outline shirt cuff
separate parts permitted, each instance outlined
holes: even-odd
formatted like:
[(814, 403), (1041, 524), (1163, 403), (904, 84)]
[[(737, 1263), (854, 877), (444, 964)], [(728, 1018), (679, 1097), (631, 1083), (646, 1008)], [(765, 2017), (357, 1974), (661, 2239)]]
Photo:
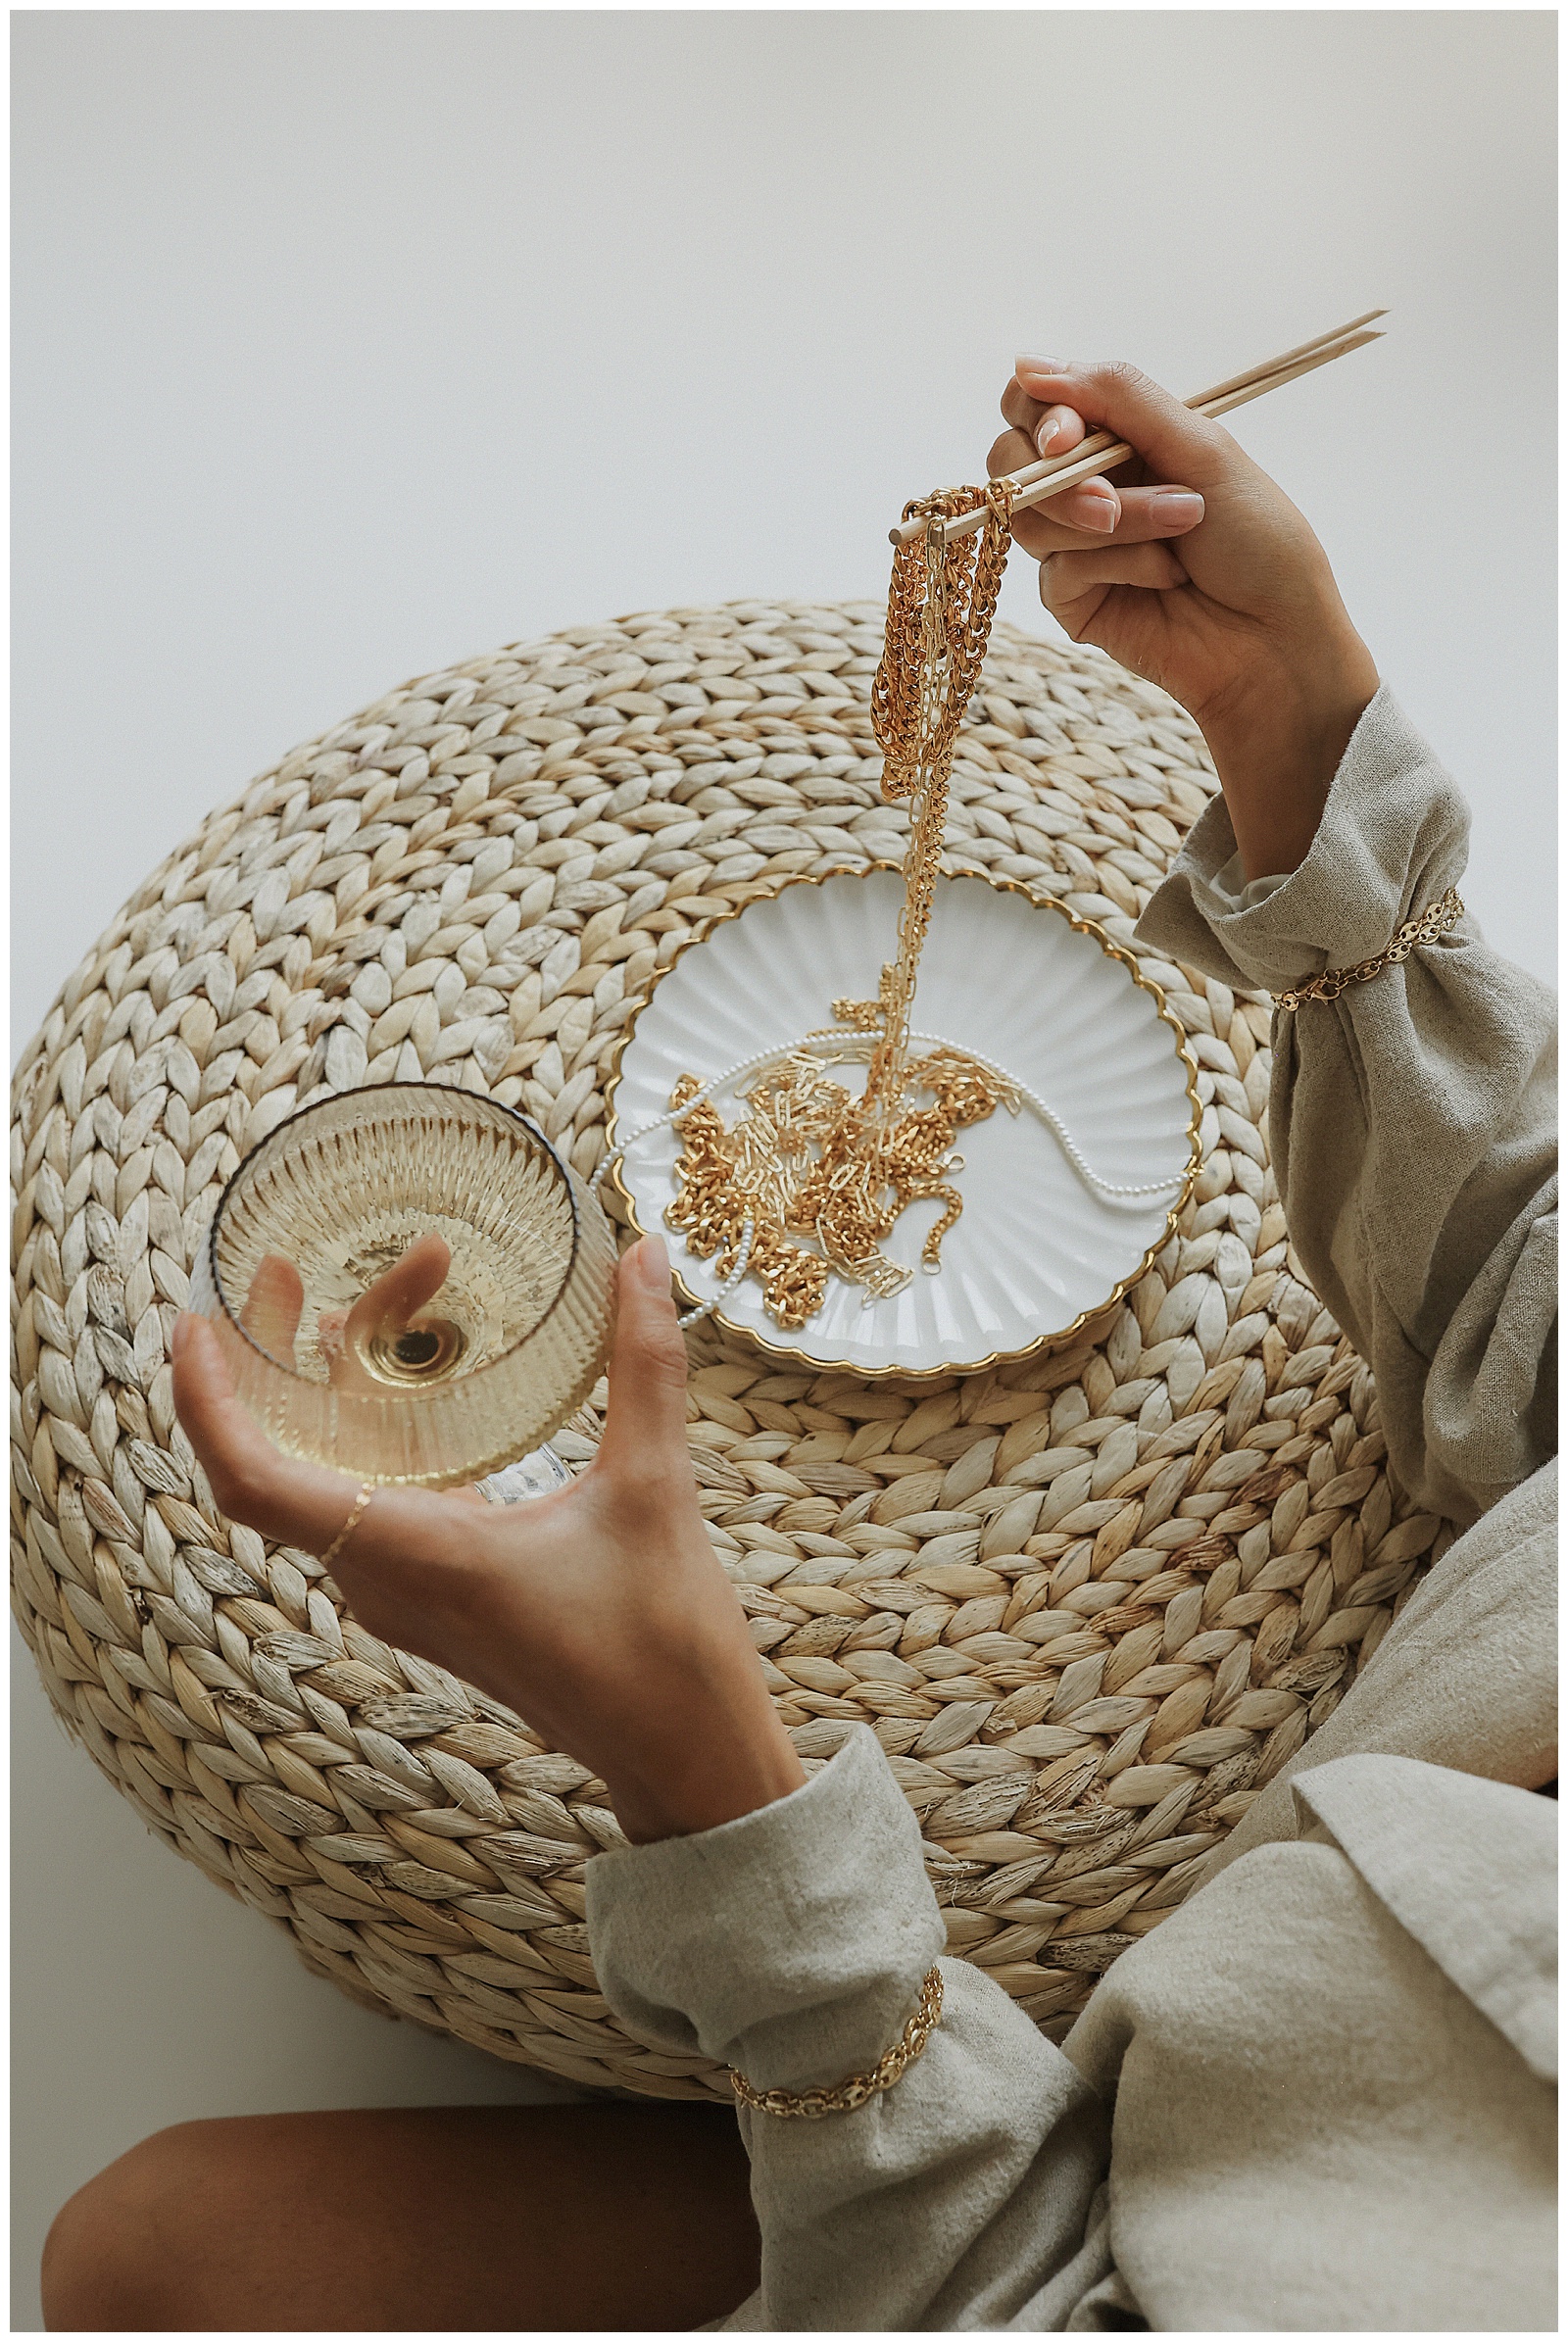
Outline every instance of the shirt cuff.
[[(1137, 943), (1236, 988), (1279, 993), (1332, 968), (1354, 964), (1386, 951), (1400, 924), (1438, 901), (1463, 875), (1470, 816), (1458, 789), (1384, 685), (1363, 712), (1335, 775), (1313, 845), (1297, 870), (1284, 877), (1244, 883), (1232, 823), (1222, 796), (1214, 799), (1196, 822), (1169, 876), (1152, 897), (1136, 929)], [(1475, 935), (1467, 920), (1459, 932)]]
[(1265, 900), (1285, 882), (1289, 874), (1272, 874), (1249, 882), (1245, 878), (1241, 854), (1238, 850), (1218, 871), (1211, 882), (1215, 895), (1223, 899), (1226, 910), (1250, 909)]
[(871, 1731), (859, 1727), (825, 1767), (792, 1795), (705, 1832), (602, 1853), (586, 1867), (587, 1918), (593, 1958), (605, 1998), (629, 2031), (672, 2051), (701, 2053), (742, 2072), (761, 2089), (831, 2085), (872, 2065), (898, 2038), (915, 2007), (923, 1978), (945, 1948), (946, 1928), (923, 1866), (919, 1827)]

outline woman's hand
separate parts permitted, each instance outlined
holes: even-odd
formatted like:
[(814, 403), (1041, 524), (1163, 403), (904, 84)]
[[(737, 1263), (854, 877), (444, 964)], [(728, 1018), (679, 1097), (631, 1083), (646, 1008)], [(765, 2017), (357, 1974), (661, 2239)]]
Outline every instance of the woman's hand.
[[(390, 1341), (414, 1327), (417, 1313), (441, 1290), (451, 1264), (450, 1246), (439, 1234), (431, 1231), (411, 1244), (394, 1266), (368, 1288), (350, 1310), (322, 1311), (315, 1335), (333, 1388), (355, 1395), (376, 1395), (383, 1388), (363, 1366), (363, 1348), (374, 1337)], [(296, 1264), (280, 1254), (268, 1253), (259, 1261), (240, 1317), (240, 1326), (265, 1352), (282, 1364), (293, 1365), (305, 1299), (304, 1284)]]
[[(792, 1792), (806, 1775), (771, 1703), (741, 1607), (711, 1548), (698, 1504), (686, 1435), (687, 1358), (675, 1315), (663, 1244), (650, 1237), (620, 1262), (609, 1409), (598, 1458), (567, 1489), (509, 1507), (491, 1506), (476, 1494), (380, 1487), (332, 1567), (357, 1618), (376, 1636), (436, 1661), (517, 1710), (555, 1745), (588, 1765), (606, 1781), (622, 1827), (634, 1841), (702, 1830)], [(236, 1398), (219, 1337), (207, 1319), (182, 1316), (173, 1340), (175, 1408), (222, 1509), (271, 1538), (323, 1553), (349, 1518), (358, 1485), (343, 1474), (281, 1456)], [(294, 1294), (280, 1291), (263, 1304), (286, 1315)]]
[(1375, 664), (1349, 622), (1325, 555), (1302, 515), (1219, 424), (1197, 415), (1132, 366), (1020, 359), (1001, 402), (1009, 430), (990, 451), (991, 477), (1071, 452), (1090, 429), (1106, 428), (1138, 451), (1137, 459), (1017, 517), (1014, 539), (1041, 561), (1041, 601), (1073, 639), (1089, 641), (1179, 701), (1197, 720), (1214, 757), (1248, 878), (1295, 869), (1311, 845), (1336, 767), (1379, 681)]

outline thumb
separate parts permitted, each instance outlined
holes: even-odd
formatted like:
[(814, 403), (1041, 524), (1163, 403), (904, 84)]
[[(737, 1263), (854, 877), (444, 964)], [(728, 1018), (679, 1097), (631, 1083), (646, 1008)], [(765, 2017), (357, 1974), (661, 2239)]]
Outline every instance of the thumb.
[(674, 1464), (690, 1471), (685, 1426), (688, 1360), (671, 1292), (668, 1258), (663, 1243), (658, 1235), (645, 1237), (622, 1257), (617, 1273), (615, 1329), (609, 1369), (610, 1395), (599, 1458), (609, 1469), (645, 1475)]
[(1235, 443), (1219, 425), (1198, 415), (1137, 367), (1125, 362), (1087, 364), (1019, 358), (1015, 371), (1020, 386), (1044, 407), (1065, 406), (1075, 410), (1092, 428), (1108, 429), (1134, 449), (1157, 478), (1201, 489), (1218, 482), (1235, 464)]
[(451, 1264), (451, 1248), (440, 1235), (432, 1230), (415, 1242), (397, 1262), (362, 1295), (348, 1315), (344, 1332), (348, 1344), (385, 1328), (400, 1329), (442, 1288)]

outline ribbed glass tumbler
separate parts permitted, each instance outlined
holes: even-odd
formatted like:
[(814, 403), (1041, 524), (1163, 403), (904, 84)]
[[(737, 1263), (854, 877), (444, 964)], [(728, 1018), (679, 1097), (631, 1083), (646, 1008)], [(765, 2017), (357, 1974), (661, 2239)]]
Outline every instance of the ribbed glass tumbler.
[(603, 1367), (612, 1322), (615, 1244), (600, 1203), (526, 1118), (470, 1092), (434, 1084), (391, 1084), (337, 1095), (282, 1122), (240, 1165), (224, 1192), (192, 1277), (191, 1305), (219, 1326), (242, 1400), (283, 1451), (372, 1481), (436, 1487), (480, 1479), (534, 1449), (585, 1399)]

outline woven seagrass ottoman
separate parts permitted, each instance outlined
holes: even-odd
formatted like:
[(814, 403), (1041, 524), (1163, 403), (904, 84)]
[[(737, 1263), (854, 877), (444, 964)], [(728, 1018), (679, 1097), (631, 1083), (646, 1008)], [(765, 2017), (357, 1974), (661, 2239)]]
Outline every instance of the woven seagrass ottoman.
[[(266, 773), (155, 872), (68, 982), (20, 1068), (14, 1127), (14, 1605), (51, 1699), (70, 1731), (158, 1835), (293, 1936), (307, 1964), (363, 2002), (575, 2081), (729, 2102), (724, 2074), (630, 2038), (598, 1993), (584, 1927), (584, 1863), (619, 1836), (602, 1784), (496, 1701), (360, 1629), (318, 1561), (222, 1519), (172, 1413), (168, 1344), (197, 1242), (239, 1156), (298, 1105), (361, 1084), (432, 1078), (523, 1105), (587, 1175), (604, 1150), (604, 1084), (632, 1001), (701, 924), (790, 876), (902, 856), (904, 814), (881, 804), (868, 707), (882, 610), (750, 602), (577, 628), (410, 682)], [(706, 1326), (691, 1335), (690, 1445), (710, 1535), (743, 1601), (780, 1712), (809, 1769), (862, 1722), (877, 1733), (919, 1819), (951, 1939), (1058, 2038), (1110, 1962), (1178, 1907), (1200, 1862), (1336, 1703), (1450, 1531), (1412, 1508), (1388, 1470), (1371, 1376), (1311, 1292), (1290, 1247), (1267, 1155), (1268, 1004), (1152, 959), (1201, 1071), (1203, 1166), (1175, 1233), (1126, 1298), (1071, 1342), (990, 1372), (915, 1384), (792, 1371)], [(948, 858), (1056, 896), (1123, 942), (1215, 781), (1182, 711), (1099, 657), (999, 626), (956, 756)], [(592, 1456), (603, 1388), (557, 1441), (570, 1462)]]

